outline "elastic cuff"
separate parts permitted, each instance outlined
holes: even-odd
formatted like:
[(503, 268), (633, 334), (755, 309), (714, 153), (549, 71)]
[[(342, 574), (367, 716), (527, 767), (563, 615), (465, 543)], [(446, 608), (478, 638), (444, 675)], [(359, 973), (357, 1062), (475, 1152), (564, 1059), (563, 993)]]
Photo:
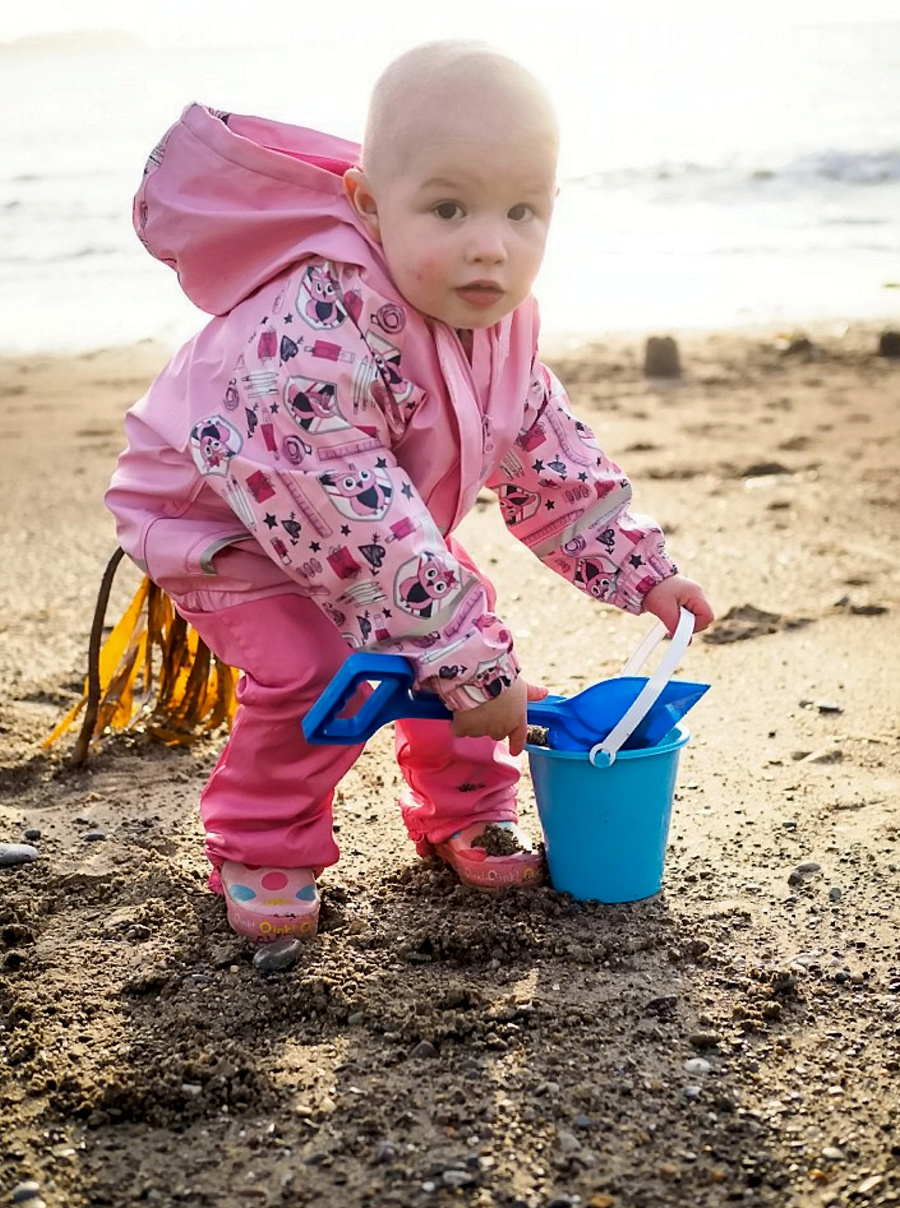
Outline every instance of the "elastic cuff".
[(447, 708), (454, 712), (472, 709), (494, 699), (511, 686), (519, 674), (520, 667), (514, 651), (510, 650), (490, 663), (480, 665), (475, 679), (449, 687), (436, 676), (427, 682), (428, 689), (438, 694)]
[(678, 567), (668, 557), (656, 555), (652, 561), (652, 565), (645, 564), (642, 575), (620, 586), (612, 602), (622, 610), (634, 615), (640, 615), (644, 609), (644, 600), (649, 591), (668, 578), (678, 573)]

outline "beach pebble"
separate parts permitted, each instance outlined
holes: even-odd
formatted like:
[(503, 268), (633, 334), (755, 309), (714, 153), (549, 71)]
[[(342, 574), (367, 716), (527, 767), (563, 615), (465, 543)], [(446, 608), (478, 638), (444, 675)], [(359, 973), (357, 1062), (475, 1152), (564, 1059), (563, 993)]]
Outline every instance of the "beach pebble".
[(831, 901), (835, 901), (839, 900), (842, 896), (842, 890), (838, 887), (834, 886), (829, 891), (829, 898)]
[(573, 1153), (581, 1147), (581, 1144), (573, 1133), (564, 1129), (559, 1129), (557, 1135), (557, 1142), (560, 1149), (563, 1153)]
[(295, 938), (284, 937), (271, 943), (261, 946), (253, 957), (253, 966), (263, 972), (281, 971), (294, 967), (303, 949), (303, 942)]
[(892, 330), (886, 330), (879, 336), (878, 351), (879, 355), (890, 358), (900, 358), (900, 331)]
[(810, 877), (821, 870), (821, 865), (814, 861), (808, 861), (800, 864), (792, 870), (787, 879), (789, 885), (796, 886), (804, 883)]
[(106, 840), (107, 836), (104, 831), (98, 829), (92, 830), (86, 833), (84, 837), (85, 841), (90, 842), (101, 842)]
[(39, 1184), (33, 1180), (28, 1180), (21, 1183), (14, 1188), (12, 1192), (12, 1201), (16, 1204), (27, 1204), (29, 1208), (37, 1208), (38, 1203), (43, 1204), (43, 1200), (39, 1198), (41, 1190)]
[(811, 764), (829, 764), (842, 762), (844, 757), (843, 751), (840, 747), (832, 746), (824, 746), (800, 756), (800, 762)]
[(28, 842), (33, 842), (41, 838), (42, 833), (39, 828), (30, 828), (24, 831), (24, 837)]
[(689, 1035), (688, 1041), (691, 1046), (696, 1049), (707, 1049), (716, 1047), (720, 1043), (722, 1038), (719, 1033), (712, 1031), (699, 1031)]
[(692, 1058), (687, 1060), (683, 1064), (683, 1068), (688, 1074), (701, 1075), (709, 1073), (712, 1068), (710, 1062), (703, 1058)]
[(441, 1180), (445, 1187), (460, 1188), (471, 1186), (475, 1183), (475, 1178), (471, 1172), (467, 1170), (455, 1169), (448, 1169), (443, 1172), (441, 1176)]
[(842, 706), (835, 702), (824, 700), (816, 701), (816, 707), (821, 714), (839, 714), (843, 712)]
[(0, 866), (12, 866), (33, 861), (39, 858), (40, 853), (37, 848), (27, 844), (18, 844), (0, 843)]
[(438, 1056), (437, 1050), (433, 1044), (426, 1040), (422, 1040), (411, 1049), (408, 1055), (409, 1059), (432, 1059)]
[(649, 337), (645, 343), (644, 372), (645, 376), (652, 378), (677, 378), (681, 376), (681, 367), (678, 346), (672, 337)]
[(843, 1161), (845, 1156), (842, 1150), (833, 1146), (827, 1146), (822, 1149), (821, 1154), (822, 1157), (830, 1161)]
[(693, 1084), (684, 1087), (682, 1091), (683, 1097), (689, 1100), (697, 1100), (701, 1095), (702, 1089), (699, 1085)]

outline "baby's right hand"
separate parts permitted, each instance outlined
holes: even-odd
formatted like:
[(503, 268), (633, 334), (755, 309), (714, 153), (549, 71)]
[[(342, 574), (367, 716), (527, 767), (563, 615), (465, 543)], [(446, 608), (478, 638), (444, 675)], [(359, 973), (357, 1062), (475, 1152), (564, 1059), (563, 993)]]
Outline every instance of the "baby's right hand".
[(520, 754), (524, 748), (527, 734), (527, 702), (543, 699), (549, 693), (545, 687), (528, 684), (520, 674), (506, 690), (496, 697), (472, 709), (458, 711), (453, 715), (452, 728), (456, 737), (479, 737), (488, 736), (498, 741), (508, 737), (510, 752), (514, 756)]

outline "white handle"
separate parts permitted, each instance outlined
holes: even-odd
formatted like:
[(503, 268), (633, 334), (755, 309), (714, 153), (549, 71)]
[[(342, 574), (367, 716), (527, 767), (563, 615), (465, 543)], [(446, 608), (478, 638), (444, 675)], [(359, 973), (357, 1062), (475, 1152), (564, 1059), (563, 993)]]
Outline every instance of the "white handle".
[[(589, 754), (591, 763), (599, 767), (608, 767), (614, 762), (617, 753), (651, 709), (675, 671), (690, 642), (694, 626), (694, 614), (681, 607), (679, 621), (669, 647), (658, 666), (632, 704), (606, 738), (592, 747)], [(668, 631), (661, 621), (657, 621), (644, 638), (623, 669), (622, 675), (633, 675), (639, 670)]]

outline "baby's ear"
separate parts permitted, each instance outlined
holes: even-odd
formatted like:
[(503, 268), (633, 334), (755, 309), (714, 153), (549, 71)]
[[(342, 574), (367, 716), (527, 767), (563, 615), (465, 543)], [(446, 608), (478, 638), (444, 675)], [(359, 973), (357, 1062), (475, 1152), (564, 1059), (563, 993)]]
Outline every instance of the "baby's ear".
[(353, 167), (344, 172), (343, 181), (346, 194), (356, 215), (371, 238), (380, 243), (380, 227), (376, 201), (367, 177), (361, 168)]

